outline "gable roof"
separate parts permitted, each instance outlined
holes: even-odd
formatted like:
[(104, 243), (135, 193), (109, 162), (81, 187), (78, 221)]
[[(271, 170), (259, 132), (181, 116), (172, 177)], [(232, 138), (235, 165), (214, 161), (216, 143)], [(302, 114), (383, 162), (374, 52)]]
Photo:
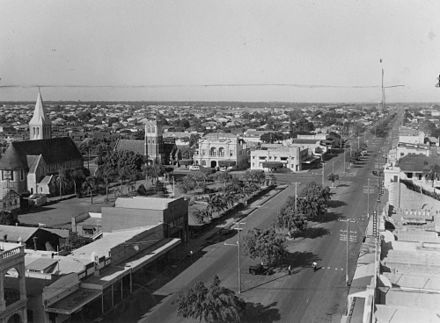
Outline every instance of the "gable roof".
[(18, 226), (4, 225), (0, 225), (0, 240), (3, 241), (5, 234), (7, 237), (7, 241), (12, 242), (18, 242), (20, 241), (25, 242), (31, 238), (40, 228), (38, 227), (30, 227)]
[(144, 156), (145, 154), (145, 141), (143, 140), (137, 140), (119, 139), (115, 147), (116, 152), (117, 151), (130, 151), (138, 154)]
[(35, 155), (28, 155), (26, 156), (27, 160), (27, 164), (29, 168), (29, 172), (31, 173), (35, 173), (36, 170), (38, 165), (41, 158), (41, 154), (37, 156)]
[(20, 141), (12, 142), (1, 159), (0, 160), (0, 169), (12, 170), (24, 168), (24, 169), (28, 169), (33, 165), (28, 165), (27, 155), (41, 155), (45, 162), (49, 164), (63, 163), (67, 161), (76, 160), (82, 160), (82, 156), (77, 147), (70, 137), (58, 137), (60, 138), (55, 138), (36, 140)]

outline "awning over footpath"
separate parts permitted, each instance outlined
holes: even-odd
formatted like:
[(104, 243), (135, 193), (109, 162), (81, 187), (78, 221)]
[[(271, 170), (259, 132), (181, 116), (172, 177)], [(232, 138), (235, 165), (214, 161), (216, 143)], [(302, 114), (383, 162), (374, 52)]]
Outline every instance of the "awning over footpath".
[(46, 307), (45, 311), (48, 312), (60, 314), (69, 315), (79, 310), (86, 305), (101, 295), (102, 291), (98, 290), (83, 288), (79, 288), (78, 290), (68, 296), (53, 304), (47, 307)]
[(146, 250), (146, 252), (142, 253), (143, 255), (127, 262), (126, 262), (125, 266), (130, 268), (134, 271), (140, 268), (156, 259), (162, 255), (163, 255), (181, 243), (181, 239), (174, 238), (172, 239), (167, 239), (162, 242), (160, 242), (159, 247), (156, 243), (154, 246), (155, 250)]
[[(131, 258), (124, 262), (116, 264), (112, 264), (100, 270), (100, 276), (91, 276), (82, 282), (82, 286), (90, 288), (103, 289), (120, 280), (131, 272), (135, 271), (152, 262), (159, 257), (166, 254), (169, 251), (181, 243), (181, 240), (177, 238), (172, 238), (168, 239), (165, 239), (140, 252)], [(132, 244), (135, 246), (136, 242)]]

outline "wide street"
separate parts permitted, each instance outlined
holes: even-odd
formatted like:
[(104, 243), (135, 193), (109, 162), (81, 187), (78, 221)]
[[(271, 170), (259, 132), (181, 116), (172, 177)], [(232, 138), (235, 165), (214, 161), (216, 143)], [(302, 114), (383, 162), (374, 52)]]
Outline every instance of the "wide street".
[[(240, 256), (241, 296), (246, 302), (255, 304), (249, 306), (248, 322), (329, 322), (339, 319), (343, 313), (348, 289), (346, 285), (346, 244), (340, 240), (339, 230), (346, 229), (346, 223), (338, 220), (350, 219), (354, 221), (350, 226), (350, 231), (356, 231), (356, 243), (351, 243), (349, 250), (349, 274), (350, 280), (353, 274), (359, 248), (367, 223), (367, 194), (364, 193), (368, 177), (372, 186), (377, 185), (377, 179), (372, 174), (378, 152), (383, 145), (384, 139), (369, 140), (369, 155), (362, 164), (353, 166), (343, 175), (343, 159), (342, 154), (325, 165), (325, 185), (331, 185), (326, 178), (334, 166), (335, 173), (342, 175), (340, 180), (334, 189), (327, 220), (320, 223), (313, 223), (302, 237), (288, 242), (289, 255), (288, 262), (294, 270), (290, 276), (283, 270), (269, 276), (256, 276), (248, 274), (248, 266), (257, 262), (244, 255), (243, 249)], [(176, 300), (180, 292), (184, 291), (198, 281), (210, 281), (214, 275), (218, 275), (226, 287), (237, 290), (237, 247), (227, 246), (222, 241), (203, 248), (203, 256), (175, 278), (154, 293), (161, 301), (142, 316), (141, 322), (179, 322), (186, 321), (176, 315)], [(287, 198), (294, 194), (294, 182), (299, 182), (298, 192), (311, 180), (320, 183), (322, 179), (322, 169), (306, 173), (282, 175), (277, 176), (278, 182), (290, 183), (287, 188), (242, 220), (244, 229), (241, 234), (241, 244), (247, 230), (257, 227), (264, 228), (271, 226), (278, 212)], [(372, 210), (377, 196), (377, 187), (370, 198), (370, 210)], [(317, 261), (321, 268), (315, 273), (311, 268), (312, 261)], [(236, 235), (226, 241), (231, 244), (237, 241)]]

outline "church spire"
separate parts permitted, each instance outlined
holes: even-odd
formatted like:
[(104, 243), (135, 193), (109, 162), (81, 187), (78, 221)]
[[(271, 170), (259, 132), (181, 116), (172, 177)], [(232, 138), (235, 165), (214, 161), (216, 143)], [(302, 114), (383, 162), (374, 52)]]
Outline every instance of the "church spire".
[(45, 112), (43, 103), (40, 91), (39, 90), (34, 110), (33, 116), (29, 123), (30, 137), (31, 141), (32, 140), (46, 139), (51, 138), (51, 121), (47, 116)]

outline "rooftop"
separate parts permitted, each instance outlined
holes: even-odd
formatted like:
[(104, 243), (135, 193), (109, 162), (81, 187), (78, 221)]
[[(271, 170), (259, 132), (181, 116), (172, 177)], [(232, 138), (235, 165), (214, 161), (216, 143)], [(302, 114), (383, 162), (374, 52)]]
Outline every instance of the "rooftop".
[(90, 260), (96, 256), (100, 258), (103, 256), (110, 257), (110, 250), (115, 247), (131, 239), (137, 235), (152, 228), (158, 225), (153, 225), (151, 226), (146, 226), (134, 228), (133, 229), (121, 230), (110, 232), (103, 232), (103, 237), (95, 241), (73, 251), (72, 254), (73, 257), (81, 258)]
[(136, 197), (117, 198), (115, 202), (115, 207), (128, 208), (140, 209), (153, 210), (163, 210), (167, 209), (169, 204), (181, 198), (162, 198), (152, 197), (134, 196)]

